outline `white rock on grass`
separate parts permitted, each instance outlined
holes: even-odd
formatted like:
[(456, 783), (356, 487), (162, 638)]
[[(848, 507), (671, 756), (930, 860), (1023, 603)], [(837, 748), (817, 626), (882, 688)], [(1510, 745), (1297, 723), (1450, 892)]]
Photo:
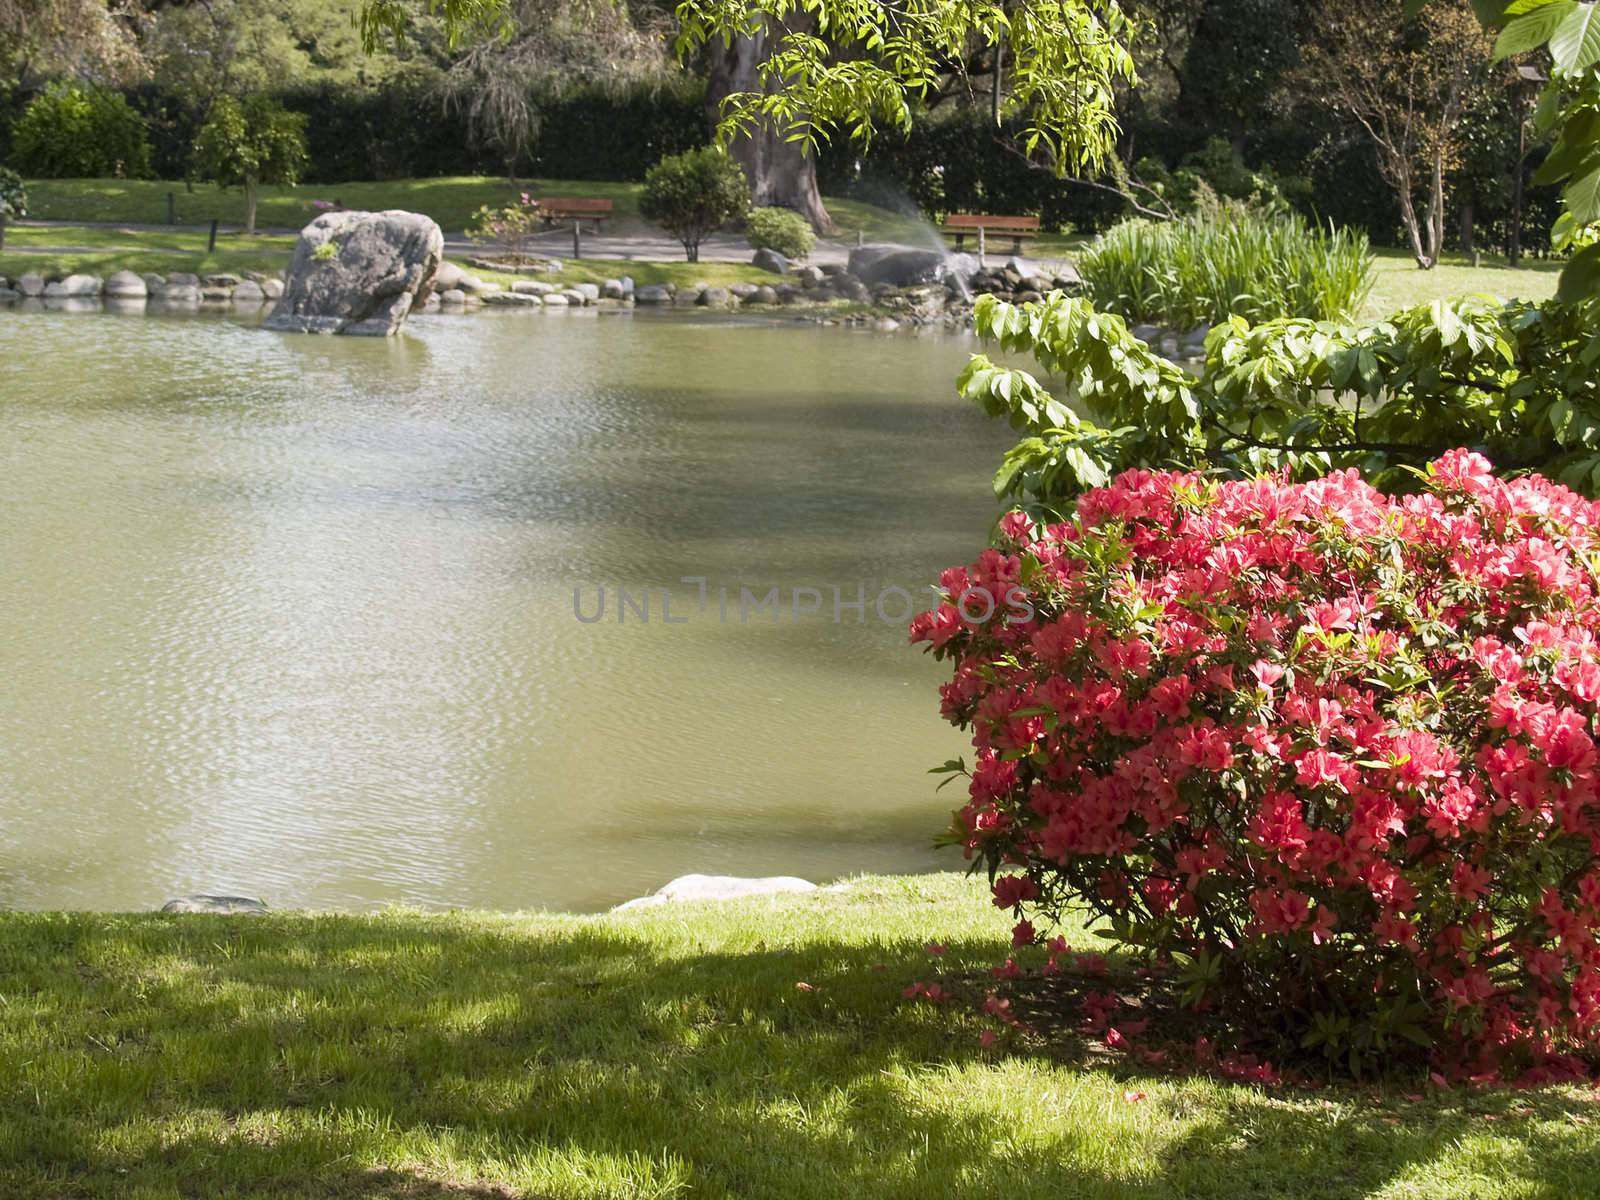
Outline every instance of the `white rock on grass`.
[(784, 876), (750, 878), (745, 877), (690, 874), (674, 879), (653, 894), (628, 901), (616, 907), (613, 911), (624, 911), (682, 902), (720, 901), (756, 896), (814, 892), (820, 890), (816, 884), (798, 877)]
[(164, 913), (202, 913), (236, 915), (265, 915), (268, 911), (268, 906), (257, 898), (221, 895), (199, 894), (176, 898), (167, 902), (160, 911)]

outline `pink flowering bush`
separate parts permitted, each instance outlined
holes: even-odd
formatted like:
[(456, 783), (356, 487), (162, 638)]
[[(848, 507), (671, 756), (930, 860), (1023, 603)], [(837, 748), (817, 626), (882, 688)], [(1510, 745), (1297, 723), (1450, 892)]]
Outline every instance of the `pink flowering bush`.
[(1600, 687), (1600, 506), (1538, 477), (1498, 480), (1481, 456), (1454, 450), (1431, 464), (1418, 495), (1385, 496), (1348, 471), (1298, 485), (1280, 477), (1218, 483), (1194, 474), (1130, 471), (1080, 497), (1073, 520), (1038, 528), (1019, 512), (1004, 518), (1000, 546), (941, 576), (944, 603), (914, 621), (911, 637), (954, 668), (942, 691), (944, 716), (972, 732), (976, 758), (954, 835), (991, 875), (994, 903), (1018, 915), (1020, 943), (1035, 938), (1031, 921), (1087, 904), (1122, 944), (1177, 961), (1185, 998), (1358, 1068), (1409, 1053), (1455, 1071), (1574, 1073), (1600, 1051), (1600, 771), (1594, 742)]

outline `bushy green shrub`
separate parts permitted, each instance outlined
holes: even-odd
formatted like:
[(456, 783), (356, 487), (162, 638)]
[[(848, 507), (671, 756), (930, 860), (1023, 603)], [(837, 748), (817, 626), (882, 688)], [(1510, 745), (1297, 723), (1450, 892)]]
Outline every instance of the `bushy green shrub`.
[(194, 144), (194, 166), (199, 173), (224, 187), (242, 186), (246, 194), (246, 232), (254, 232), (258, 190), (260, 183), (296, 184), (308, 160), (305, 139), (306, 119), (303, 114), (289, 112), (268, 95), (258, 93), (241, 101), (229, 96), (218, 97)]
[(1217, 323), (1234, 313), (1254, 322), (1289, 316), (1325, 320), (1354, 317), (1373, 286), (1373, 261), (1365, 234), (1342, 229), (1324, 230), (1279, 207), (1265, 208), (1224, 200), (1173, 221), (1130, 220), (1117, 225), (1098, 238), (1077, 261), (1077, 267), (1097, 306), (1134, 322), (1150, 322), (1177, 329)]
[(709, 146), (664, 158), (647, 172), (638, 207), (642, 217), (661, 226), (680, 240), (690, 262), (698, 261), (699, 246), (704, 236), (747, 212), (750, 202), (749, 186), (740, 167), (719, 147)]
[(747, 221), (747, 234), (750, 245), (758, 249), (770, 249), (792, 260), (801, 260), (807, 257), (815, 243), (815, 234), (809, 222), (799, 213), (783, 208), (768, 207), (752, 210)]
[(537, 203), (528, 192), (521, 192), (518, 202), (502, 207), (481, 206), (474, 215), (474, 222), (466, 232), (471, 239), (480, 244), (495, 246), (502, 259), (519, 264), (531, 256), (531, 239), (543, 228)]
[(5, 167), (0, 167), (0, 221), (7, 218), (25, 216), (27, 211), (27, 197), (24, 182), (17, 172)]
[(10, 163), (25, 175), (39, 178), (144, 177), (150, 173), (151, 152), (144, 121), (118, 92), (60, 84), (48, 90), (30, 102), (13, 125)]

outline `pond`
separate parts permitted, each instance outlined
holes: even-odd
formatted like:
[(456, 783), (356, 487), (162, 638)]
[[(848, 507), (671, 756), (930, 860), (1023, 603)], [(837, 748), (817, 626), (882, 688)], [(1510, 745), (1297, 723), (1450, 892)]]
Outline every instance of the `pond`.
[(143, 908), (193, 890), (257, 894), (276, 906), (364, 909), (389, 904), (594, 910), (643, 893), (684, 872), (837, 875), (959, 866), (959, 855), (930, 848), (960, 797), (925, 772), (965, 746), (938, 717), (939, 666), (906, 644), (902, 587), (924, 607), (940, 568), (973, 557), (997, 510), (987, 485), (1009, 436), (952, 394), (969, 340), (722, 319), (554, 312), (420, 318), (392, 341), (271, 335), (230, 319), (0, 313), (0, 612), (0, 907)]

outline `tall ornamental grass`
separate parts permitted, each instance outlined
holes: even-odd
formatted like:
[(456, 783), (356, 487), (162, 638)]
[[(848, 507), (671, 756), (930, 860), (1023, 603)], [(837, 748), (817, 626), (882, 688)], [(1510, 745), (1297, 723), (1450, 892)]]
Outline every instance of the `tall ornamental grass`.
[(1097, 307), (1120, 315), (1131, 322), (1146, 322), (1180, 330), (1217, 323), (1233, 312), (1255, 323), (1285, 316), (1329, 320), (1355, 317), (1374, 284), (1373, 261), (1366, 235), (1349, 229), (1321, 229), (1294, 212), (1262, 209), (1239, 203), (1222, 203), (1172, 221), (1128, 220), (1102, 234), (1076, 263)]

